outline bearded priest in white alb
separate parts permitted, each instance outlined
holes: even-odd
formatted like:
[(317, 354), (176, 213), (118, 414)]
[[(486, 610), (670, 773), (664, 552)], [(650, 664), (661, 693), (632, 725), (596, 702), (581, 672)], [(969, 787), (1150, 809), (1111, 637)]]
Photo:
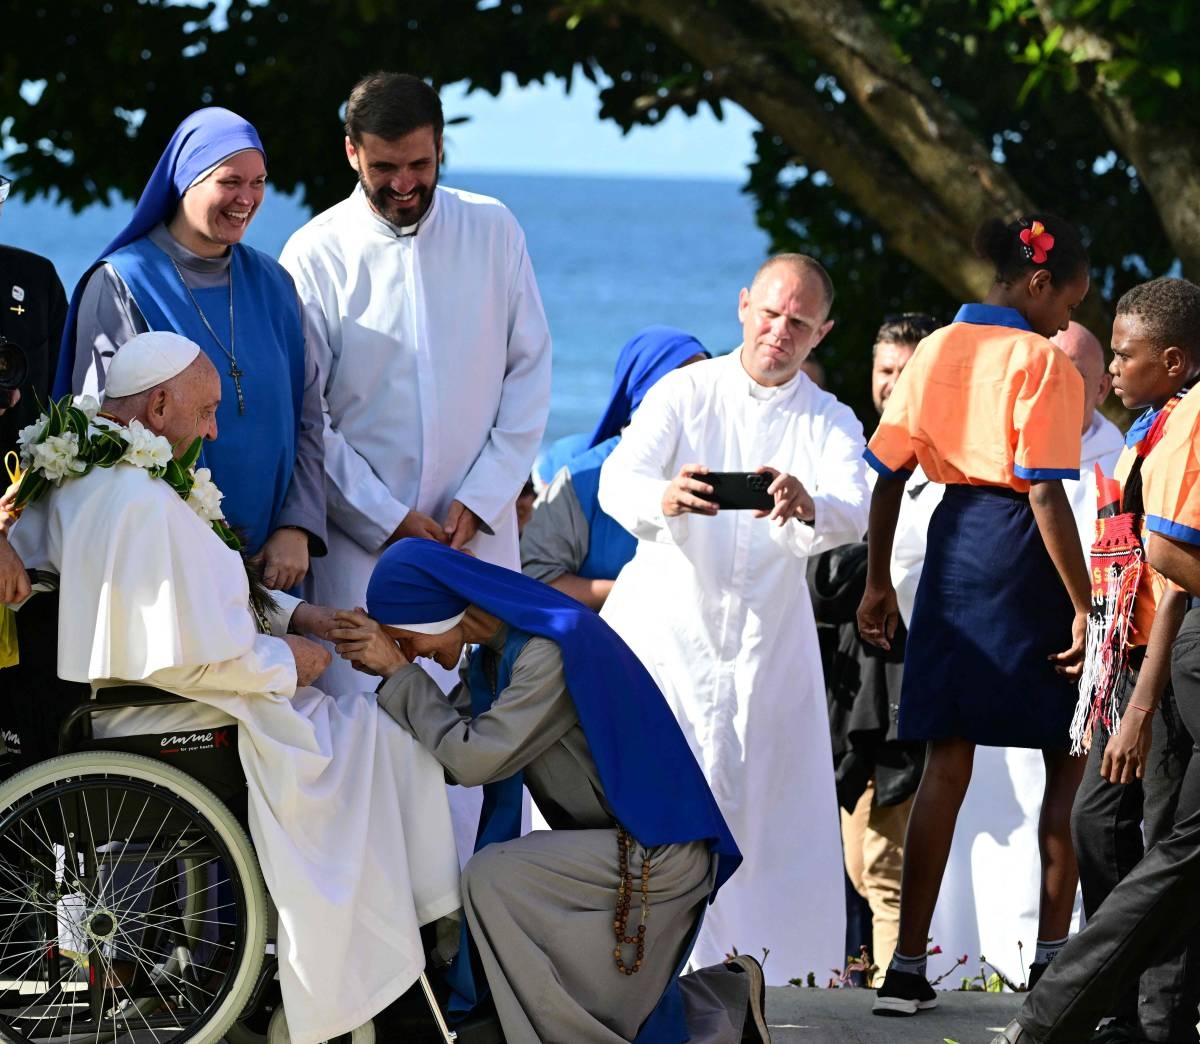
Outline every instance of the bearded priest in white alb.
[[(438, 186), (444, 116), (438, 95), (418, 77), (380, 72), (357, 83), (347, 104), (345, 150), (361, 182), (349, 198), (313, 219), (292, 236), (279, 259), (293, 277), (315, 339), (313, 348), (323, 378), (328, 525), (326, 557), (315, 560), (303, 593), (319, 605), (362, 606), (370, 574), (384, 548), (401, 537), (424, 537), (469, 550), (483, 560), (520, 570), (515, 501), (531, 470), (548, 414), (550, 387), (550, 337), (523, 234), (512, 214), (498, 200)], [(480, 789), (454, 787), (450, 795), (462, 862), (473, 852), (481, 802)], [(333, 691), (373, 688), (377, 680), (336, 659), (320, 683)], [(446, 692), (458, 682), (457, 675), (431, 664), (425, 667)]]
[(128, 341), (110, 365), (103, 412), (90, 418), (89, 436), (103, 430), (127, 444), (116, 464), (110, 458), (85, 471), (75, 455), (79, 442), (38, 425), (23, 432), (23, 457), (29, 473), (51, 481), (47, 494), (28, 505), (12, 532), (12, 544), (27, 566), (60, 574), (59, 675), (100, 688), (117, 683), (146, 684), (189, 697), (185, 705), (96, 714), (96, 735), (188, 731), (238, 722), (239, 754), (248, 782), (250, 831), (278, 916), (279, 979), (292, 1041), (302, 1044), (325, 1040), (364, 1024), (414, 983), (425, 965), (418, 927), (459, 907), (457, 864), (441, 771), (436, 761), (377, 708), (373, 693), (330, 698), (310, 685), (329, 657), (320, 644), (287, 632), (288, 623), (319, 632), (332, 622), (332, 612), (288, 599), (286, 609), (256, 627), (244, 564), (220, 522), (219, 493), (201, 468), (190, 491), (179, 492), (160, 474), (173, 459), (186, 466), (197, 437), (215, 437), (221, 379), (197, 345), (173, 333), (145, 333)]
[[(321, 605), (362, 606), (368, 579), (382, 549), (403, 536), (425, 537), (469, 549), (482, 559), (519, 570), (515, 499), (529, 476), (550, 406), (550, 337), (522, 230), (508, 209), (493, 199), (438, 186), (443, 120), (438, 95), (418, 77), (381, 73), (363, 79), (352, 91), (346, 114), (346, 154), (361, 183), (349, 197), (295, 232), (281, 255), (318, 335), (317, 354), (324, 381), (329, 553), (311, 573), (309, 593)], [(323, 680), (347, 684), (352, 676), (349, 664), (335, 663)]]
[[(757, 956), (767, 949), (766, 978), (773, 985), (814, 973), (820, 983), (844, 963), (844, 887), (830, 736), (815, 624), (805, 577), (806, 557), (861, 538), (869, 513), (861, 426), (851, 411), (799, 372), (803, 360), (828, 331), (833, 287), (820, 264), (804, 255), (780, 255), (768, 261), (738, 300), (744, 343), (732, 354), (677, 370), (652, 389), (601, 472), (599, 495), (603, 509), (639, 538), (635, 557), (619, 575), (602, 614), (645, 663), (677, 715), (745, 859), (739, 878), (726, 885), (706, 915), (691, 961), (699, 968), (735, 950)], [(765, 511), (718, 509), (709, 500), (705, 472), (764, 472), (772, 506)]]

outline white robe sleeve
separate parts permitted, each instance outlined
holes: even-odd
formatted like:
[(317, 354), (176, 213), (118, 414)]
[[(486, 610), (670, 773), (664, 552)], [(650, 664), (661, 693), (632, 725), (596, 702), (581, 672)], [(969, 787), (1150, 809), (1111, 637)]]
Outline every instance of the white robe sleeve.
[[(251, 648), (239, 656), (228, 660), (196, 666), (180, 666), (160, 669), (143, 679), (143, 683), (193, 698), (252, 695), (257, 694), (290, 697), (295, 694), (297, 686), (296, 665), (290, 649), (280, 638), (258, 635)], [(223, 700), (211, 699), (203, 701), (219, 707)]]
[(279, 260), (292, 276), (303, 307), (306, 336), (319, 373), (322, 390), (321, 399), (328, 517), (365, 549), (373, 553), (379, 552), (410, 510), (410, 506), (397, 499), (368, 463), (348, 442), (332, 421), (324, 390), (334, 370), (334, 358), (328, 331), (330, 322), (339, 322), (339, 316), (325, 316), (318, 280), (290, 240)]
[(661, 384), (650, 389), (616, 447), (602, 466), (598, 494), (600, 504), (604, 511), (636, 537), (663, 543), (680, 544), (687, 538), (687, 515), (669, 518), (663, 514), (662, 499), (675, 473), (674, 463), (680, 436), (681, 420), (675, 400)]
[(476, 514), (490, 531), (498, 525), (528, 478), (543, 434), (549, 410), (551, 367), (551, 344), (549, 331), (523, 233), (513, 221), (514, 237), (508, 300), (508, 332), (505, 374), (495, 421), (488, 438), (454, 497)]
[(796, 555), (804, 557), (820, 553), (845, 544), (862, 540), (867, 528), (870, 505), (867, 469), (863, 456), (865, 445), (861, 424), (848, 408), (839, 403), (825, 415), (824, 436), (811, 450), (815, 464), (816, 481), (807, 487), (816, 507), (812, 525), (792, 519), (782, 527), (771, 525), (772, 538)]
[(277, 638), (281, 638), (287, 634), (290, 626), (292, 616), (299, 605), (303, 604), (303, 600), (284, 591), (272, 591), (271, 596), (277, 607), (275, 611), (269, 614), (269, 622), (271, 629), (271, 635)]

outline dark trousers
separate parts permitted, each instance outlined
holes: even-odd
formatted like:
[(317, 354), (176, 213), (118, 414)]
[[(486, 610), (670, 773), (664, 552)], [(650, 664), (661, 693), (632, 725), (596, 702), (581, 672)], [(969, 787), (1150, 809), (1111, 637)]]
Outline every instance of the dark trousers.
[[(1174, 829), (1142, 858), (1108, 896), (1084, 928), (1055, 959), (1021, 1009), (1017, 1019), (1034, 1038), (1045, 1044), (1077, 1044), (1086, 1040), (1120, 994), (1166, 954), (1178, 950), (1180, 998), (1168, 1035), (1149, 1038), (1173, 1044), (1196, 1041), (1196, 1007), (1200, 994), (1200, 969), (1195, 958), (1200, 949), (1186, 946), (1200, 931), (1200, 757), (1192, 756), (1182, 779)], [(1200, 736), (1200, 609), (1188, 613), (1172, 653), (1172, 680), (1179, 714), (1192, 738)]]
[[(1170, 685), (1152, 722), (1152, 742), (1144, 779), (1125, 785), (1107, 783), (1099, 773), (1108, 735), (1102, 731), (1093, 743), (1072, 812), (1072, 836), (1078, 862), (1085, 915), (1090, 920), (1110, 894), (1154, 846), (1171, 834), (1183, 778), (1191, 757), (1193, 741), (1179, 717)], [(1137, 1035), (1155, 1043), (1195, 1038), (1178, 1035), (1196, 1023), (1196, 1000), (1186, 981), (1185, 946), (1164, 953), (1110, 1005), (1106, 1014), (1120, 1019)], [(1138, 674), (1128, 673), (1121, 698), (1122, 710), (1132, 692)]]

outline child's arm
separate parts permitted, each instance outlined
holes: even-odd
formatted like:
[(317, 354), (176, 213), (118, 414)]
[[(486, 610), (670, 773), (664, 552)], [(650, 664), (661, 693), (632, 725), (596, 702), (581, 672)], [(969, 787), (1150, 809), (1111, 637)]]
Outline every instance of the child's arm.
[(861, 639), (888, 650), (900, 619), (896, 595), (890, 576), (890, 563), (896, 527), (907, 476), (880, 476), (877, 480), (872, 494), (867, 536), (868, 564), (866, 588), (856, 616)]
[(1101, 776), (1113, 784), (1126, 784), (1143, 778), (1152, 740), (1152, 721), (1170, 676), (1170, 658), (1171, 648), (1187, 609), (1188, 595), (1180, 590), (1170, 587), (1161, 597), (1148, 640), (1145, 655), (1136, 684), (1123, 713), (1119, 730), (1110, 739), (1106, 746), (1100, 771)]
[(1051, 559), (1070, 597), (1075, 613), (1072, 629), (1072, 644), (1068, 649), (1050, 657), (1057, 671), (1072, 678), (1078, 677), (1082, 666), (1087, 620), (1091, 596), (1090, 580), (1084, 559), (1077, 526), (1060, 479), (1032, 481), (1030, 492), (1030, 503), (1040, 532)]

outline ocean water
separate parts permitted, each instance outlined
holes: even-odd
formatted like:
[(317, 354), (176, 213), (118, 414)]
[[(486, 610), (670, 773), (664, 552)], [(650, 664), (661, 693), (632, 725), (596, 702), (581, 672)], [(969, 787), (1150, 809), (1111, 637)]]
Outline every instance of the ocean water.
[[(767, 254), (767, 236), (755, 226), (753, 206), (735, 182), (445, 172), (444, 183), (500, 198), (523, 225), (553, 337), (554, 377), (547, 440), (593, 427), (606, 399), (618, 350), (634, 333), (651, 324), (670, 324), (696, 335), (715, 355), (730, 350), (741, 338), (736, 316), (737, 294)], [(27, 203), (12, 198), (0, 217), (0, 242), (40, 252), (53, 260), (68, 291), (129, 217), (132, 205), (92, 206), (76, 216), (66, 207), (41, 200)], [(293, 198), (269, 194), (247, 234), (247, 243), (276, 256), (289, 236), (309, 215)]]

